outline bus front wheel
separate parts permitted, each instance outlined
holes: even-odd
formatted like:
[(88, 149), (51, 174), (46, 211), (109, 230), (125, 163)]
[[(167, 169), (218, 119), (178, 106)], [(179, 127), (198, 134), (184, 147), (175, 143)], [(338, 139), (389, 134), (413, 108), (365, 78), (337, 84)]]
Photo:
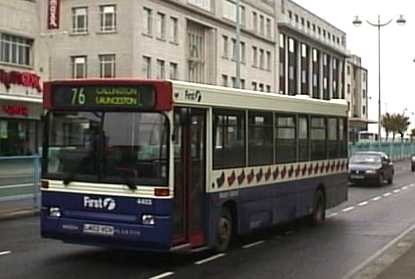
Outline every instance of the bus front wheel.
[(325, 221), (326, 213), (326, 204), (325, 197), (322, 191), (323, 190), (317, 190), (314, 195), (313, 206), (312, 214), (309, 217), (309, 223), (314, 226), (317, 225), (321, 224)]
[(233, 231), (232, 224), (232, 216), (228, 208), (224, 207), (221, 212), (217, 225), (216, 232), (216, 239), (215, 250), (218, 252), (223, 252), (227, 250), (231, 241)]

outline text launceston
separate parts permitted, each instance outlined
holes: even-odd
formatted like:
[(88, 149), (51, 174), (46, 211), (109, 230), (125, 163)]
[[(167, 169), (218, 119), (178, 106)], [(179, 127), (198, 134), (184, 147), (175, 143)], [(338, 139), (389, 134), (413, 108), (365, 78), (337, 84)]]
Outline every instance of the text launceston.
[(138, 105), (138, 102), (136, 98), (128, 97), (96, 97), (96, 104), (103, 105)]

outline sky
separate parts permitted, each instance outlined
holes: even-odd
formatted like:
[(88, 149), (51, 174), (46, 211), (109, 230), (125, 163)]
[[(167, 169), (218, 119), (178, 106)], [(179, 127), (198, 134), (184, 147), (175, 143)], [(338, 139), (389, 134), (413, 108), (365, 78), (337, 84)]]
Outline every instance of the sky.
[[(409, 0), (294, 0), (294, 1), (347, 33), (347, 48), (353, 53), (361, 57), (363, 66), (368, 69), (369, 119), (377, 121), (378, 115), (378, 74), (377, 29), (365, 23), (357, 28), (351, 23), (357, 14), (362, 21), (368, 20), (376, 23), (379, 14), (382, 22), (386, 22), (392, 18), (396, 19), (402, 14), (408, 22), (403, 26), (399, 26), (395, 21), (381, 29), (381, 92), (382, 114), (386, 112), (393, 113), (405, 113), (411, 120), (411, 127), (415, 127), (415, 0)], [(370, 125), (369, 131), (377, 131), (377, 125)]]

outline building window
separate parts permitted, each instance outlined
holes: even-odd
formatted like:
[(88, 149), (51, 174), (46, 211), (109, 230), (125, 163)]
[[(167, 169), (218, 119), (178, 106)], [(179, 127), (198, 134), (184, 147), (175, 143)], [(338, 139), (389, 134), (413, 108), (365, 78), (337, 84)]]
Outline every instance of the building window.
[(72, 78), (76, 79), (85, 78), (87, 77), (87, 57), (85, 56), (75, 56), (71, 58)]
[(157, 59), (157, 66), (156, 79), (162, 80), (165, 79), (165, 61), (163, 60)]
[(177, 80), (178, 78), (178, 64), (176, 63), (171, 62), (170, 64), (169, 71), (170, 69), (169, 75), (169, 79), (173, 80)]
[(252, 82), (252, 90), (256, 91), (257, 89), (257, 82)]
[(292, 18), (292, 11), (288, 11), (289, 17), (291, 20)]
[(264, 92), (264, 84), (260, 83), (259, 86), (259, 91)]
[(241, 79), (240, 82), (240, 87), (241, 89), (245, 89), (245, 79)]
[(174, 43), (178, 43), (178, 19), (174, 17), (170, 17), (170, 22), (171, 20), (170, 27), (171, 28), (170, 35), (170, 41)]
[(271, 71), (271, 53), (272, 52), (268, 51), (266, 53), (266, 69), (269, 71)]
[(265, 59), (264, 54), (264, 50), (262, 49), (260, 49), (259, 60), (260, 66), (259, 64), (260, 69), (264, 69), (264, 63)]
[(232, 60), (235, 61), (237, 60), (237, 50), (236, 39), (232, 39)]
[(365, 115), (366, 113), (366, 106), (363, 106), (362, 109), (362, 114)]
[(226, 58), (227, 59), (229, 55), (228, 37), (224, 35), (223, 38), (223, 58)]
[(266, 92), (271, 93), (271, 86), (270, 85), (266, 85)]
[(243, 42), (241, 42), (240, 47), (241, 47), (240, 50), (240, 61), (243, 63), (247, 62), (246, 61), (246, 50), (245, 43)]
[(258, 17), (257, 12), (252, 12), (252, 16), (253, 20), (252, 19), (253, 31), (256, 33), (258, 30)]
[(258, 54), (257, 47), (254, 46), (252, 49), (253, 53), (253, 67), (257, 67), (258, 65)]
[(116, 76), (116, 67), (115, 54), (107, 54), (105, 55), (99, 55), (100, 67), (100, 77), (103, 78), (112, 78)]
[(151, 36), (152, 34), (152, 10), (148, 8), (144, 8), (144, 34)]
[(5, 34), (1, 34), (0, 43), (0, 62), (13, 64), (25, 66), (32, 66), (33, 46), (33, 40), (18, 36), (11, 35)]
[(165, 15), (162, 13), (157, 13), (156, 26), (156, 34), (157, 38), (164, 40), (165, 40), (166, 36), (165, 33)]
[(222, 86), (227, 87), (228, 85), (228, 76), (226, 75), (222, 75)]
[(265, 24), (264, 20), (265, 20), (263, 15), (260, 15), (260, 34), (262, 35), (266, 34), (264, 33), (265, 31)]
[(148, 79), (151, 79), (151, 57), (145, 56), (143, 56), (143, 69), (142, 67), (143, 72), (143, 76)]
[(271, 20), (272, 19), (268, 18), (266, 20), (266, 36), (269, 38), (273, 37), (272, 36), (272, 29)]
[(188, 0), (188, 4), (189, 3), (205, 10), (206, 10), (210, 11), (211, 9), (211, 0)]
[(351, 85), (349, 84), (347, 84), (347, 93), (350, 94), (351, 90)]
[(363, 93), (363, 98), (366, 98), (366, 90), (364, 88), (362, 92), (363, 92), (362, 95)]
[(6, 118), (8, 119), (0, 119), (0, 156), (25, 156), (35, 154), (37, 151), (38, 143), (38, 121), (21, 119)]
[(116, 6), (114, 5), (107, 5), (103, 6), (100, 6), (100, 17), (101, 21), (100, 23), (102, 32), (111, 32), (116, 31)]
[(237, 88), (236, 79), (237, 78), (233, 77), (231, 78), (232, 88)]
[(72, 9), (72, 32), (75, 33), (84, 33), (88, 32), (88, 8), (84, 7), (78, 7)]
[(347, 75), (350, 75), (351, 72), (350, 65), (347, 65)]

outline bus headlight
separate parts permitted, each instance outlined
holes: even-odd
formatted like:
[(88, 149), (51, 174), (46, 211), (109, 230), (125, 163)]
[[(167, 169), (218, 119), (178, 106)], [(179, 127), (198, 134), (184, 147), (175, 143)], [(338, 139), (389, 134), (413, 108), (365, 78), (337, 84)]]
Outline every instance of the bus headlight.
[(58, 218), (61, 217), (61, 211), (59, 207), (50, 207), (49, 210), (49, 216), (52, 217)]
[(153, 215), (147, 214), (143, 214), (141, 220), (143, 225), (154, 225), (155, 223), (155, 217)]

